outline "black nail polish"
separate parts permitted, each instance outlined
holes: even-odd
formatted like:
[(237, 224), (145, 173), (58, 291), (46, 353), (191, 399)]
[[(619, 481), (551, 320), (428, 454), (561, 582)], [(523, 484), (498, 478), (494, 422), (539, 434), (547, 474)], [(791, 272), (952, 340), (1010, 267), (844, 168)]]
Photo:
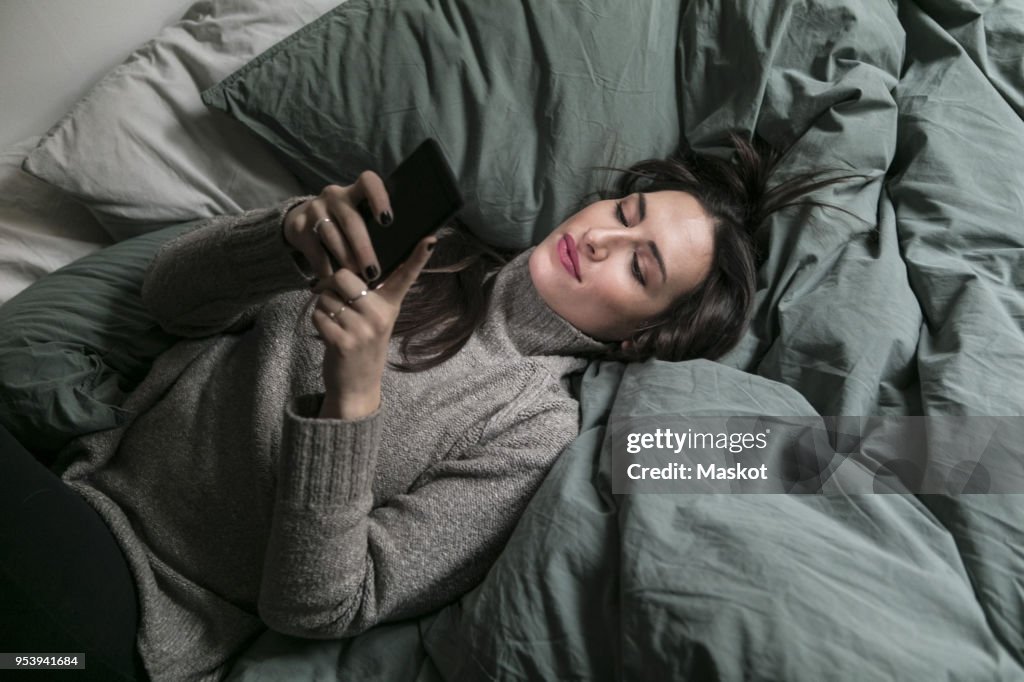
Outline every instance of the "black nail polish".
[(366, 268), (367, 281), (372, 281), (376, 279), (378, 275), (378, 270), (376, 266), (371, 265)]
[(433, 251), (436, 244), (436, 242), (430, 242), (426, 247), (428, 251)]
[(393, 218), (390, 211), (385, 211), (380, 214), (379, 221), (382, 226), (387, 226), (391, 224)]
[(309, 281), (308, 285), (310, 289), (311, 289), (315, 288), (319, 281), (317, 278), (311, 278)]

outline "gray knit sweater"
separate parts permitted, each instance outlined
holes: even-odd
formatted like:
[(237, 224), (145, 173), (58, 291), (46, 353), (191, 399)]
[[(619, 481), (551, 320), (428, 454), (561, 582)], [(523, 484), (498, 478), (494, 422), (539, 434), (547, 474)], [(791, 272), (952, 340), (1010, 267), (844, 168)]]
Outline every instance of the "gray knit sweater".
[[(296, 199), (276, 207), (213, 220), (165, 244), (154, 260), (143, 283), (143, 299), (164, 329), (186, 337), (162, 355), (124, 405), (130, 418), (121, 427), (80, 438), (71, 445), (76, 459), (62, 477), (100, 512), (121, 544), (135, 579), (142, 609), (137, 645), (149, 672), (155, 680), (221, 679), (233, 656), (268, 627), (297, 637), (324, 638), (352, 636), (380, 622), (422, 614), (450, 602), (481, 580), (559, 452), (578, 435), (578, 405), (569, 393), (566, 375), (585, 366), (577, 356), (605, 348), (554, 314), (538, 296), (529, 276), (526, 251), (499, 272), (486, 322), (454, 358), (423, 373), (384, 372), (381, 409), (360, 420), (317, 419), (323, 388), (321, 369), (324, 349), (303, 306), (311, 297), (303, 259), (289, 250), (282, 237), (282, 218)], [(389, 359), (399, 359), (393, 340)]]

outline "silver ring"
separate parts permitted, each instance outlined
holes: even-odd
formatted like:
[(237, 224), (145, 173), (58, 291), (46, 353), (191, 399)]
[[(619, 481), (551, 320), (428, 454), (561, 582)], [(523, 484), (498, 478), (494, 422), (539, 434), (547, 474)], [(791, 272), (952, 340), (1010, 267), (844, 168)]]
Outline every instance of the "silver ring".
[(358, 295), (346, 301), (346, 305), (350, 306), (356, 301), (361, 298), (366, 296), (369, 292), (364, 288)]
[(314, 224), (312, 228), (312, 233), (319, 235), (320, 223), (330, 223), (332, 222), (330, 218), (325, 217), (317, 220)]
[(334, 320), (338, 317), (337, 316), (341, 314), (346, 308), (343, 306), (341, 309), (328, 313), (328, 317)]

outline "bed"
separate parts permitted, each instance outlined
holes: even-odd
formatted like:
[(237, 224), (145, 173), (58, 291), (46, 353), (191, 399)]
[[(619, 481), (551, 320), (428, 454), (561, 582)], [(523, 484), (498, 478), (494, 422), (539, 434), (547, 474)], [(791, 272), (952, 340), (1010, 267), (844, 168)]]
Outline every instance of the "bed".
[[(681, 143), (716, 153), (730, 131), (791, 148), (781, 174), (828, 167), (862, 175), (814, 195), (843, 209), (794, 208), (773, 216), (764, 234), (754, 323), (737, 348), (719, 362), (592, 363), (577, 382), (583, 419), (581, 434), (556, 463), (483, 583), (437, 612), (336, 641), (303, 641), (268, 631), (238, 653), (227, 679), (426, 680), (653, 679), (732, 680), (1024, 679), (1024, 502), (1019, 441), (1002, 441), (1004, 475), (918, 489), (897, 481), (881, 495), (878, 472), (900, 452), (850, 446), (833, 462), (864, 477), (819, 469), (817, 494), (620, 494), (613, 479), (624, 427), (673, 419), (764, 415), (798, 418), (833, 435), (868, 419), (926, 418), (968, 425), (996, 417), (1020, 432), (1024, 395), (1024, 9), (1012, 2), (973, 0), (808, 0), (789, 2), (457, 1), (307, 0), (280, 7), (268, 0), (200, 2), (114, 70), (53, 129), (2, 154), (0, 213), (0, 422), (57, 471), (63, 444), (78, 434), (118, 424), (121, 401), (173, 339), (149, 320), (136, 292), (146, 263), (161, 242), (207, 216), (240, 211), (353, 178), (364, 167), (387, 173), (423, 136), (440, 140), (468, 201), (463, 219), (477, 234), (500, 246), (524, 247), (540, 239), (608, 174), (595, 168), (664, 155)], [(922, 445), (926, 456), (948, 455), (932, 441)], [(792, 451), (777, 443), (771, 456), (791, 461)]]

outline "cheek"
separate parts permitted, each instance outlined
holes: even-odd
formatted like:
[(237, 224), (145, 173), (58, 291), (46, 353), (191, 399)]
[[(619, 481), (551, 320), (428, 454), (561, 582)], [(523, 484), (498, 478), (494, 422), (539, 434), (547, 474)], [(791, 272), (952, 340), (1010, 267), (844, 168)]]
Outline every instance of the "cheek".
[(598, 282), (601, 298), (606, 301), (607, 305), (612, 306), (622, 311), (629, 310), (642, 302), (643, 291), (630, 272), (628, 264), (618, 263), (610, 263), (602, 269)]
[(629, 272), (607, 277), (603, 283), (601, 296), (607, 316), (614, 319), (617, 326), (631, 330), (663, 313), (671, 303), (671, 299), (662, 301), (662, 297), (652, 298)]
[(588, 307), (593, 316), (599, 319), (608, 328), (624, 329), (634, 326), (640, 318), (644, 310), (646, 302), (640, 299), (636, 288), (629, 278), (612, 276), (602, 279), (598, 287), (589, 298)]

